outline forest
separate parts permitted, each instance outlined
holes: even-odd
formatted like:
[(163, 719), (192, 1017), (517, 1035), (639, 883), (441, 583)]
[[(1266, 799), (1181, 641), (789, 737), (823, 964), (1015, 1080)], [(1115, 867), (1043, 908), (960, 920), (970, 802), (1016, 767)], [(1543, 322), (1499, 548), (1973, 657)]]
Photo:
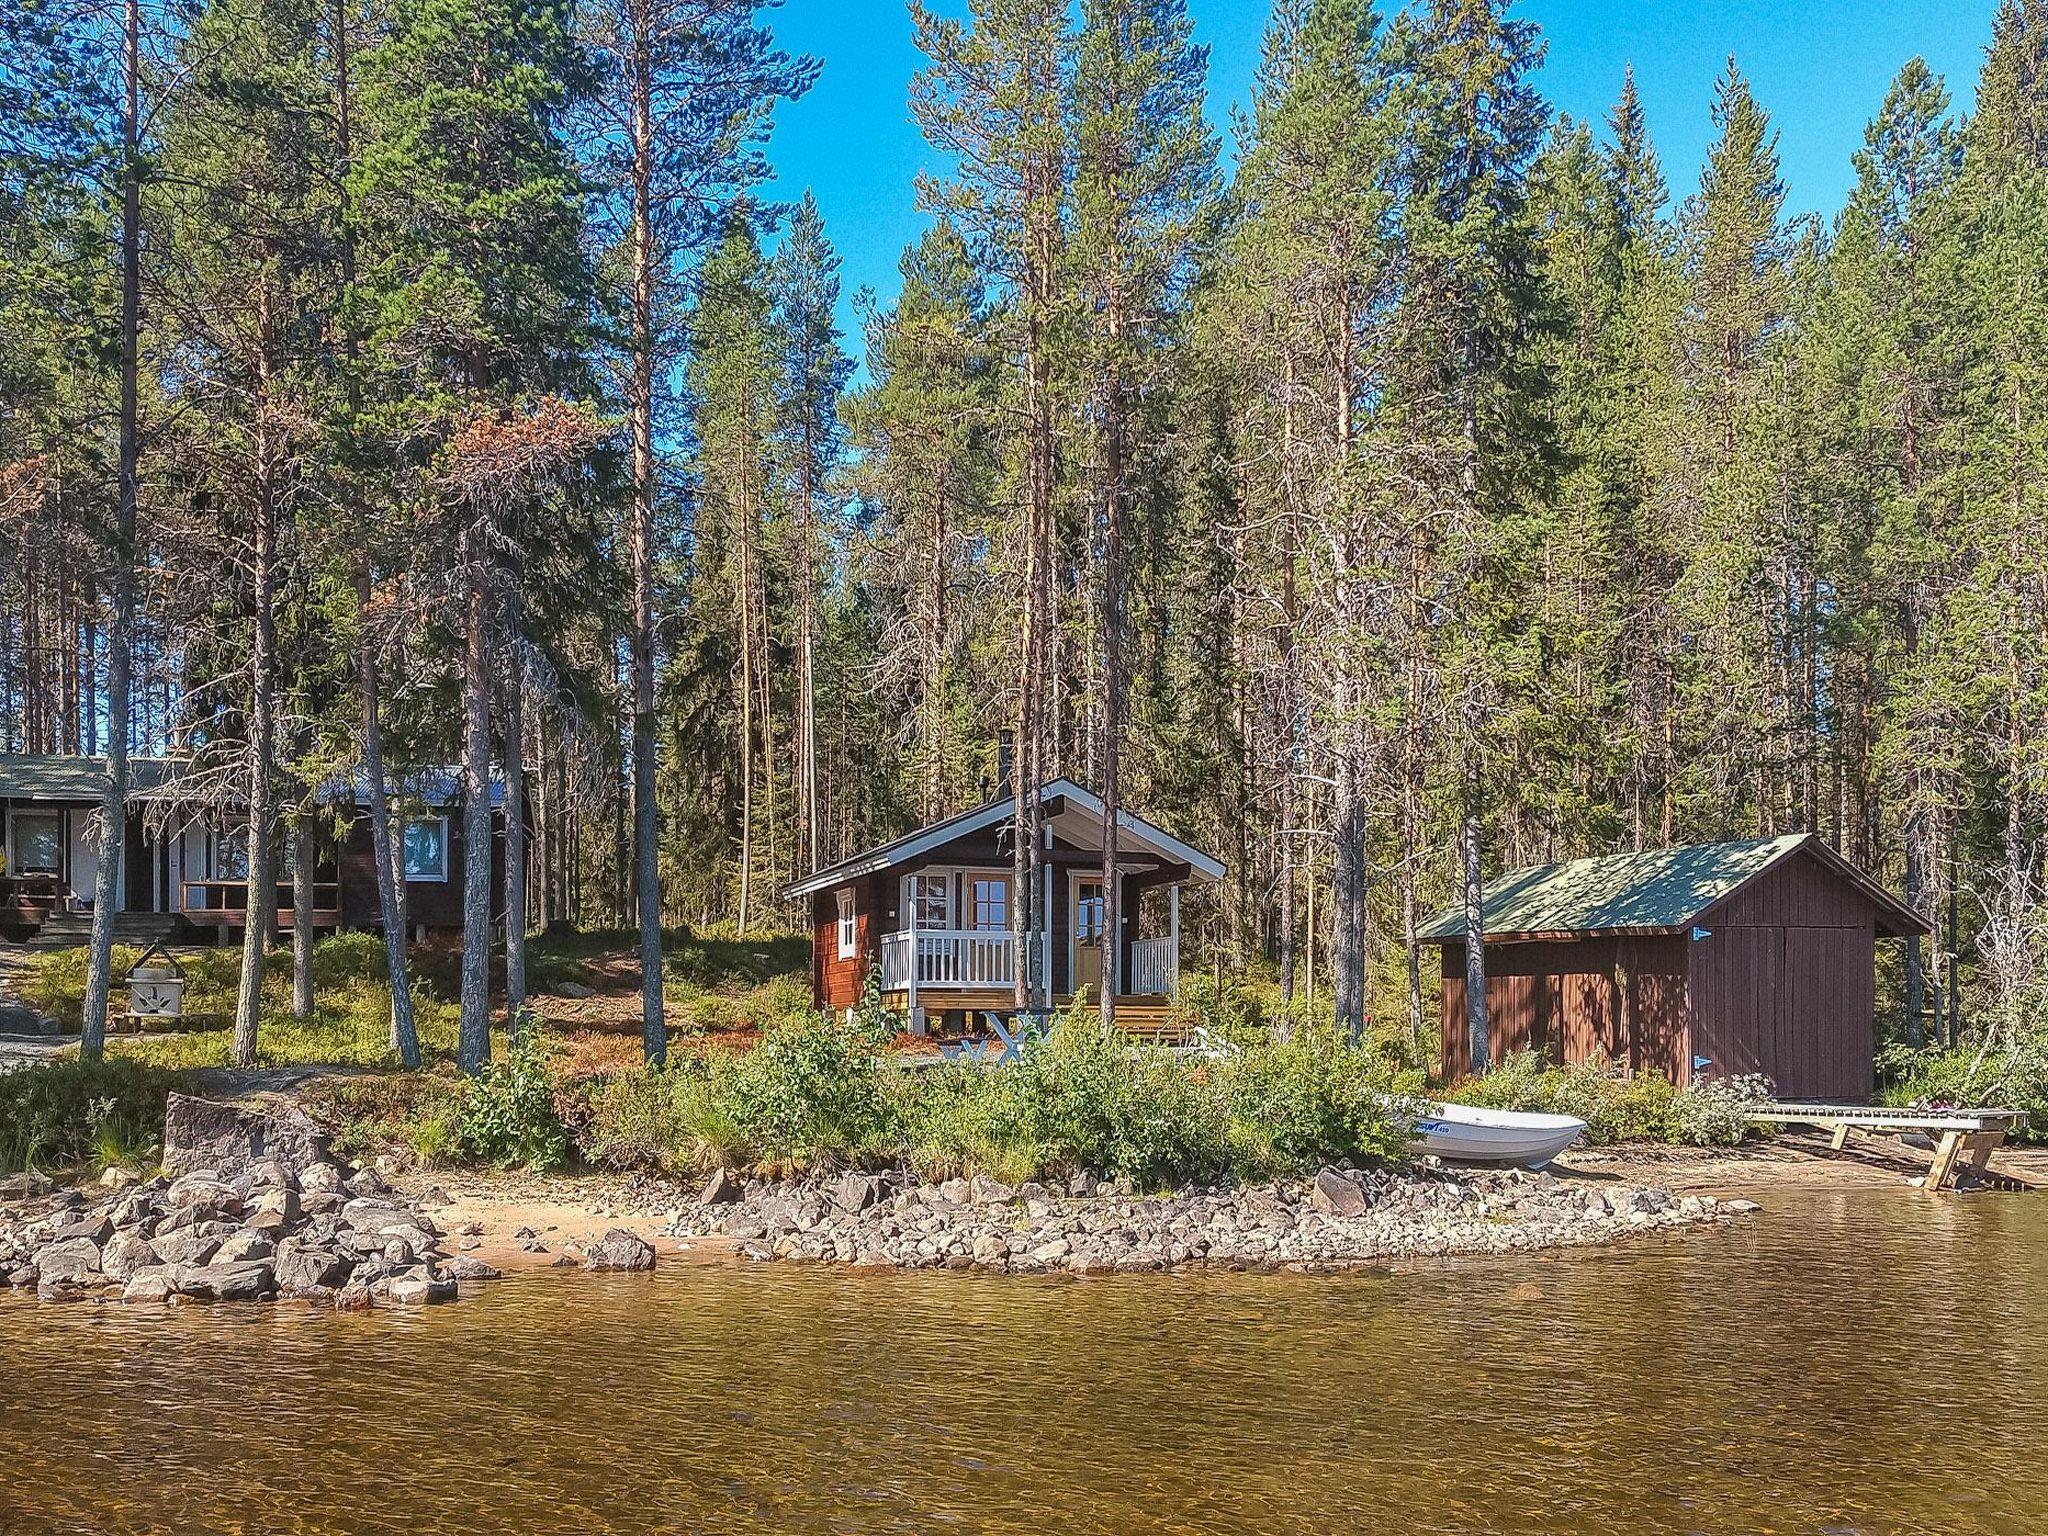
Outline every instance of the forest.
[[(494, 776), (531, 801), (532, 875), (504, 956), (516, 1007), (525, 928), (636, 926), (657, 962), (663, 924), (776, 932), (808, 921), (779, 898), (788, 879), (992, 795), (1006, 732), (1026, 782), (1066, 774), (1226, 858), (1230, 879), (1184, 920), (1203, 970), (1258, 973), (1311, 1013), (1421, 1037), (1436, 1005), (1412, 935), (1431, 913), (1504, 868), (1583, 854), (1812, 830), (1902, 894), (1934, 930), (1904, 947), (1879, 997), (1896, 1043), (2041, 1052), (2048, 938), (2048, 0), (2001, 0), (1969, 110), (1917, 59), (1873, 103), (1848, 202), (1827, 219), (1789, 213), (1769, 108), (1730, 58), (1712, 99), (1713, 144), (1696, 186), (1667, 180), (1631, 76), (1598, 123), (1555, 114), (1538, 89), (1544, 39), (1503, 0), (1276, 0), (1251, 100), (1214, 101), (1186, 0), (910, 0), (921, 66), (905, 103), (933, 151), (898, 294), (861, 296), (858, 335), (840, 328), (841, 265), (816, 201), (769, 199), (775, 114), (832, 64), (783, 51), (762, 0), (48, 0), (0, 6), (0, 751), (105, 755), (117, 808), (130, 755), (176, 754), (249, 808), (252, 901), (338, 772), (370, 783), (390, 906), (385, 764), (461, 764), (475, 815)], [(489, 863), (472, 860), (461, 1054), (488, 1056)], [(255, 983), (245, 977), (236, 1038), (254, 1053)], [(659, 983), (648, 988), (646, 1052), (664, 1050)]]

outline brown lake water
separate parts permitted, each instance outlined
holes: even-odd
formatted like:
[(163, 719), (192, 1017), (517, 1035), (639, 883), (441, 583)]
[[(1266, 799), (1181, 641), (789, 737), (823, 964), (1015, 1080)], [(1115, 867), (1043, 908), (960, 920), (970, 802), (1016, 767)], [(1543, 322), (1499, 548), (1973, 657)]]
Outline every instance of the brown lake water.
[(1777, 1191), (1766, 1214), (1722, 1230), (1591, 1253), (1447, 1264), (1390, 1276), (1182, 1276), (1053, 1281), (951, 1274), (873, 1275), (784, 1266), (671, 1268), (652, 1277), (541, 1274), (505, 1280), (450, 1308), (344, 1316), (300, 1307), (142, 1309), (0, 1300), (0, 1530), (11, 1532), (828, 1532), (1287, 1533), (2048, 1532), (2048, 1197)]

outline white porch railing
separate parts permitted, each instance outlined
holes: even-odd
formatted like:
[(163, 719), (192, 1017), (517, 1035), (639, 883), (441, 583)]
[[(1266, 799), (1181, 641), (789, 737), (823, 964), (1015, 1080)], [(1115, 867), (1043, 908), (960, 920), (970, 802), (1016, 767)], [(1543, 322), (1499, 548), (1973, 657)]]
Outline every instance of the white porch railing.
[[(1013, 989), (1017, 980), (1015, 939), (1009, 933), (971, 930), (927, 930), (885, 934), (880, 944), (883, 991), (911, 991), (917, 989)], [(1035, 938), (1027, 940), (1027, 948), (1034, 953), (1038, 947)]]
[(1171, 935), (1133, 941), (1130, 951), (1130, 973), (1126, 989), (1129, 993), (1141, 996), (1171, 996), (1177, 989), (1177, 939)]

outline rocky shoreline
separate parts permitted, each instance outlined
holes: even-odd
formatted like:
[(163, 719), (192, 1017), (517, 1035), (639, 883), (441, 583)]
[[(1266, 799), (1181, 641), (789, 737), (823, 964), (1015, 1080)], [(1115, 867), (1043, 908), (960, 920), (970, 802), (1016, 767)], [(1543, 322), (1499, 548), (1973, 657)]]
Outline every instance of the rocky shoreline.
[(1062, 1185), (1007, 1185), (985, 1177), (928, 1183), (903, 1174), (850, 1173), (808, 1182), (747, 1181), (721, 1172), (672, 1221), (666, 1232), (681, 1240), (725, 1238), (748, 1260), (831, 1262), (885, 1269), (967, 1269), (1026, 1274), (1155, 1272), (1194, 1268), (1340, 1270), (1420, 1258), (1508, 1253), (1607, 1243), (1640, 1234), (1714, 1225), (1758, 1209), (1755, 1203), (1626, 1184), (1597, 1186), (1517, 1169), (1471, 1171), (1431, 1165), (1403, 1171), (1324, 1168), (1313, 1179), (1192, 1188), (1159, 1196), (1079, 1175)]
[[(461, 1282), (498, 1279), (501, 1271), (462, 1250), (480, 1242), (474, 1233), (446, 1234), (422, 1207), (432, 1201), (401, 1196), (376, 1169), (354, 1167), (330, 1155), (325, 1137), (300, 1114), (244, 1109), (173, 1095), (168, 1118), (163, 1173), (147, 1181), (113, 1168), (93, 1188), (59, 1187), (33, 1173), (0, 1180), (0, 1281), (48, 1301), (119, 1300), (128, 1302), (309, 1300), (345, 1309), (442, 1303), (459, 1299)], [(615, 1229), (587, 1250), (581, 1262), (588, 1269), (646, 1269), (654, 1264), (654, 1248), (632, 1232)]]

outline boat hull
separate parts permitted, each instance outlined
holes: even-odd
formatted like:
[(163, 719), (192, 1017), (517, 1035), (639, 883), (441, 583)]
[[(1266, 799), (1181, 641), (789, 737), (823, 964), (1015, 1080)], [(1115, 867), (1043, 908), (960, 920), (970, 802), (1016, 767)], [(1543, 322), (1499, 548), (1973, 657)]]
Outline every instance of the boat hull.
[(1498, 1163), (1540, 1170), (1571, 1146), (1588, 1129), (1585, 1121), (1567, 1115), (1485, 1109), (1473, 1106), (1432, 1102), (1424, 1104), (1414, 1123), (1410, 1150), (1452, 1161)]

